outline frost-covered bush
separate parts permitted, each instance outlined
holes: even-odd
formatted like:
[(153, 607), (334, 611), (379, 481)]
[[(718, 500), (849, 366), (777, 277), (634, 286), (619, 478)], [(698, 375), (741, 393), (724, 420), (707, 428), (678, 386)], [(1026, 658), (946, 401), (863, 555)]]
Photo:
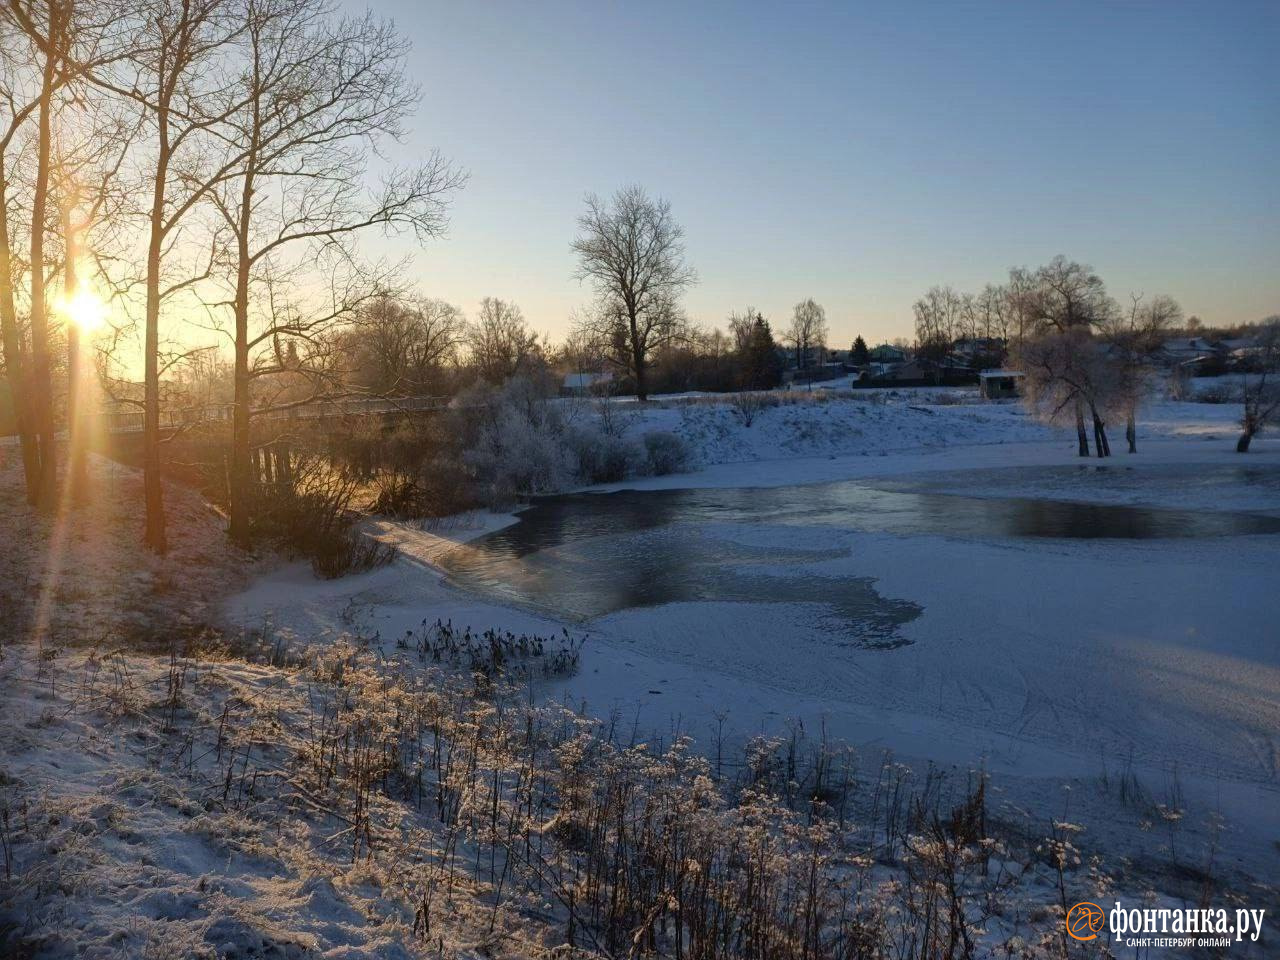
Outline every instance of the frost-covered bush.
[(492, 503), (504, 503), (520, 497), (554, 492), (569, 486), (574, 479), (576, 465), (567, 441), (565, 424), (559, 410), (548, 402), (536, 386), (524, 378), (513, 378), (498, 388), (480, 384), (459, 397), (456, 406), (463, 460), (480, 484), (484, 495)]
[(653, 472), (667, 473), (681, 468), (689, 458), (683, 442), (669, 434), (653, 443), (632, 436), (633, 411), (606, 399), (586, 409), (550, 402), (538, 386), (518, 377), (499, 387), (478, 385), (459, 397), (455, 404), (455, 438), (464, 462), (481, 489), (480, 496), (490, 503), (504, 503), (525, 496), (554, 493), (581, 483), (607, 483)]
[(655, 431), (644, 434), (643, 440), (648, 460), (649, 471), (655, 475), (664, 475), (679, 472), (686, 467), (690, 459), (690, 453), (688, 447), (680, 437), (673, 433), (665, 431)]
[(568, 441), (575, 462), (578, 479), (584, 483), (604, 483), (622, 480), (639, 472), (647, 465), (647, 458), (644, 450), (634, 441), (622, 436), (608, 434), (590, 425), (577, 425), (569, 434)]

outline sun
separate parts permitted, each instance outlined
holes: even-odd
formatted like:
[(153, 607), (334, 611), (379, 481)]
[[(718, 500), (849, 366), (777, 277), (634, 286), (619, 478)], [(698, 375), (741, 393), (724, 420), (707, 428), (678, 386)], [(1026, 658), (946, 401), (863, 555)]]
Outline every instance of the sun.
[(92, 289), (81, 285), (72, 296), (63, 298), (59, 306), (61, 314), (82, 333), (90, 333), (102, 326), (108, 314), (108, 306)]

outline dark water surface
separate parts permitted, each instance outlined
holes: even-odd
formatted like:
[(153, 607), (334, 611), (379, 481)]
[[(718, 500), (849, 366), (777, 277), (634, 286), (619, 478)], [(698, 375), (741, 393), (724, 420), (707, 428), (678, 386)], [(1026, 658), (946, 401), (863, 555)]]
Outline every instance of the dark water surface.
[[(700, 601), (819, 603), (842, 642), (855, 646), (890, 647), (903, 643), (896, 628), (923, 612), (917, 604), (881, 597), (868, 579), (804, 575), (803, 565), (841, 556), (828, 531), (854, 531), (983, 539), (1034, 538), (1135, 540), (1216, 537), (1280, 533), (1280, 517), (1247, 513), (1153, 508), (1014, 497), (984, 498), (861, 480), (791, 487), (641, 491), (557, 496), (536, 500), (511, 526), (444, 553), (437, 559), (457, 584), (487, 595), (581, 622), (631, 608)], [(751, 530), (761, 526), (790, 528), (766, 541), (788, 545), (751, 545)], [(1021, 471), (1055, 482), (1054, 467)], [(1277, 471), (1267, 471), (1260, 482), (1275, 484)]]

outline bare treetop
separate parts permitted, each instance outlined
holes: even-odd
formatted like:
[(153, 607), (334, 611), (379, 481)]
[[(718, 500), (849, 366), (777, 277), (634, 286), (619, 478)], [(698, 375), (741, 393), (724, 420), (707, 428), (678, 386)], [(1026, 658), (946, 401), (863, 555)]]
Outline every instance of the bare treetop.
[(635, 376), (638, 396), (643, 400), (647, 395), (645, 378), (651, 351), (674, 340), (681, 330), (679, 300), (685, 289), (696, 282), (696, 272), (685, 263), (684, 232), (672, 215), (669, 201), (649, 197), (643, 188), (635, 185), (620, 189), (608, 203), (595, 194), (586, 196), (586, 211), (579, 219), (579, 234), (572, 246), (579, 259), (578, 279), (591, 280), (601, 301), (596, 321), (602, 335), (616, 344), (616, 359)]
[(1115, 304), (1108, 295), (1103, 281), (1090, 266), (1068, 260), (1060, 254), (1036, 272), (1037, 294), (1034, 301), (1036, 322), (1041, 326), (1063, 331), (1073, 328), (1088, 328), (1105, 324), (1115, 312)]

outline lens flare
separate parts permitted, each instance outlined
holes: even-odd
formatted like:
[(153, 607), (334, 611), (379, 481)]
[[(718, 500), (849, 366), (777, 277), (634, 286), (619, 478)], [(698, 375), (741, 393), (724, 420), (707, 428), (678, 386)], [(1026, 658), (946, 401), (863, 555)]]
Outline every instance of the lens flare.
[(83, 333), (91, 333), (103, 325), (108, 314), (107, 304), (90, 288), (82, 285), (69, 297), (63, 297), (59, 305), (60, 312), (68, 322), (74, 325)]

